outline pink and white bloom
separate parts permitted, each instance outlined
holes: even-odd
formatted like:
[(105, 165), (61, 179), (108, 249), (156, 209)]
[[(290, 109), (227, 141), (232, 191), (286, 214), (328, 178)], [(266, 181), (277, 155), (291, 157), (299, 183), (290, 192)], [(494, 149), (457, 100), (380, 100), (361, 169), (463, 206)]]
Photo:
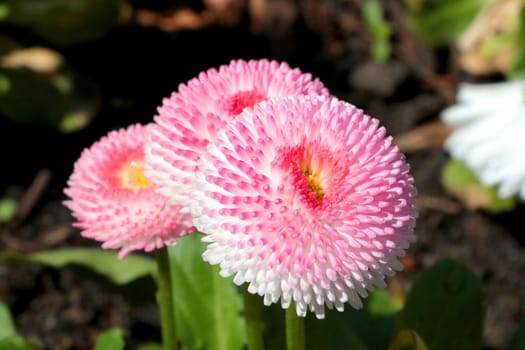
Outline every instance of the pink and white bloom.
[(191, 198), (190, 207), (195, 227), (207, 235), (202, 239), (209, 243), (203, 257), (212, 264), (219, 264), (223, 276), (234, 275), (234, 282), (239, 285), (247, 282), (249, 292), (263, 296), (266, 305), (279, 301), (285, 309), (295, 300), (297, 315), (304, 316), (308, 309), (323, 319), (325, 306), (342, 311), (348, 301), (355, 309), (363, 306), (360, 297), (367, 297), (367, 290), (385, 286), (384, 278), (403, 268), (398, 259), (414, 240), (415, 210), (415, 186), (405, 159), (376, 119), (371, 118), (352, 105), (326, 96), (297, 96), (266, 101), (246, 110), (221, 131), (200, 160)]
[(142, 250), (148, 252), (166, 245), (173, 245), (177, 237), (193, 232), (191, 217), (186, 214), (181, 214), (179, 208), (167, 205), (167, 199), (156, 192), (155, 188), (143, 175), (144, 153), (144, 146), (149, 126), (144, 126), (137, 124), (116, 131), (112, 131), (83, 152), (75, 164), (73, 173), (68, 180), (68, 186), (64, 191), (71, 199), (64, 202), (77, 220), (75, 226), (81, 230), (83, 236), (103, 242), (102, 247), (106, 249), (120, 249), (119, 258), (124, 258), (131, 250)]
[(275, 97), (292, 95), (313, 94), (329, 95), (328, 91), (318, 79), (313, 79), (311, 75), (302, 73), (298, 68), (293, 69), (287, 64), (264, 59), (247, 61), (234, 60), (228, 65), (202, 72), (199, 76), (180, 86), (170, 97), (163, 100), (146, 146), (146, 176), (153, 183), (159, 187), (159, 191), (170, 199), (170, 203), (185, 206), (197, 168), (197, 161), (210, 141), (214, 140), (218, 131), (247, 107), (251, 107), (257, 103)]

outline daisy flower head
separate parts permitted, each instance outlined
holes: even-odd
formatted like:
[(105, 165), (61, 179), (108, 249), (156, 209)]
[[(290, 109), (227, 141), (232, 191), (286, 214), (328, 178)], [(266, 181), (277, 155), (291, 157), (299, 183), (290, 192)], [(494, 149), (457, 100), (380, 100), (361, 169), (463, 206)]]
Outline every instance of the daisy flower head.
[(143, 169), (144, 159), (144, 146), (149, 126), (136, 124), (124, 129), (112, 131), (88, 148), (84, 150), (74, 166), (74, 170), (68, 181), (68, 187), (63, 191), (71, 198), (63, 203), (77, 220), (75, 226), (81, 230), (83, 236), (103, 242), (102, 247), (106, 249), (120, 249), (119, 258), (123, 258), (130, 252), (136, 250), (152, 251), (166, 245), (172, 245), (178, 237), (192, 232), (191, 216), (180, 213), (179, 208), (168, 206), (166, 198), (156, 192), (155, 187), (145, 178)]
[(477, 176), (484, 185), (497, 187), (499, 195), (503, 198), (518, 195), (525, 200), (525, 159), (522, 152), (525, 147), (525, 139), (522, 135), (525, 131), (525, 81), (512, 81), (499, 83), (481, 84), (474, 84), (464, 83), (459, 86), (457, 97), (457, 103), (444, 110), (441, 115), (442, 120), (453, 127), (454, 131), (445, 141), (444, 148), (450, 153), (453, 158), (463, 161)]
[(288, 308), (293, 299), (298, 315), (304, 316), (309, 309), (323, 319), (325, 306), (342, 311), (348, 301), (355, 309), (362, 306), (360, 298), (367, 296), (367, 290), (385, 286), (384, 278), (403, 268), (398, 259), (414, 240), (415, 210), (415, 186), (405, 159), (376, 119), (371, 118), (349, 103), (325, 96), (294, 96), (269, 100), (246, 110), (219, 133), (200, 160), (190, 204), (194, 226), (205, 235), (203, 240), (209, 243), (203, 256), (210, 264), (219, 264), (223, 276), (234, 275), (235, 284), (248, 283), (248, 291), (262, 296), (266, 305), (280, 301), (283, 308)]
[(207, 144), (215, 138), (217, 132), (246, 108), (273, 97), (293, 95), (312, 94), (329, 95), (328, 91), (320, 81), (302, 72), (297, 68), (293, 69), (287, 64), (264, 59), (247, 61), (234, 59), (229, 65), (224, 65), (217, 69), (212, 68), (185, 84), (181, 84), (176, 92), (164, 100), (155, 118), (155, 123), (146, 146), (146, 177), (159, 188), (159, 192), (171, 199), (170, 203), (185, 206), (197, 166), (197, 161), (206, 148)]

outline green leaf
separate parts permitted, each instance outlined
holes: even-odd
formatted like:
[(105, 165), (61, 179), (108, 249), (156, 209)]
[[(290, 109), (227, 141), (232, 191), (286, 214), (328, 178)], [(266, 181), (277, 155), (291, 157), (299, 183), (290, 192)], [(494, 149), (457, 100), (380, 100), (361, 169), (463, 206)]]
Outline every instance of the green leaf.
[(18, 210), (18, 202), (10, 198), (2, 198), (4, 199), (0, 199), (0, 223), (5, 222), (7, 222), (14, 218)]
[(9, 93), (11, 86), (11, 80), (5, 75), (0, 73), (0, 96), (3, 95), (5, 95)]
[(94, 350), (124, 350), (124, 341), (125, 333), (123, 329), (117, 328), (113, 328), (103, 332), (99, 337), (95, 345)]
[(98, 107), (98, 90), (91, 80), (73, 72), (58, 71), (50, 73), (41, 73), (28, 69), (0, 68), (0, 113), (12, 120), (19, 122), (49, 125), (58, 128), (64, 132), (78, 131), (86, 126), (94, 116)]
[(182, 342), (190, 349), (225, 350), (241, 349), (245, 343), (245, 325), (242, 316), (242, 297), (233, 283), (231, 278), (224, 278), (219, 275), (219, 268), (203, 261), (202, 256), (205, 246), (200, 240), (202, 236), (198, 234), (193, 234), (178, 240), (176, 246), (169, 248), (171, 264), (176, 322), (178, 335)]
[(11, 315), (9, 308), (4, 303), (0, 302), (0, 340), (8, 337), (16, 335), (16, 331)]
[(89, 269), (106, 278), (117, 285), (122, 285), (127, 284), (142, 277), (156, 275), (156, 265), (154, 260), (149, 258), (134, 254), (128, 255), (125, 259), (119, 260), (115, 252), (98, 248), (62, 248), (64, 249), (53, 250), (34, 253), (25, 255), (12, 252), (0, 253), (0, 262), (11, 263), (36, 263), (58, 268), (70, 265), (78, 265)]
[(372, 35), (372, 42), (371, 53), (375, 61), (380, 62), (384, 62), (388, 60), (391, 51), (390, 42), (390, 38), (392, 30), (389, 23), (385, 20), (381, 4), (376, 0), (367, 0), (362, 7), (362, 14), (365, 24)]
[(412, 289), (407, 297), (404, 309), (400, 312), (398, 329), (412, 329), (418, 333), (426, 344), (429, 350), (478, 350), (482, 348), (482, 336), (484, 313), (484, 295), (481, 282), (473, 273), (460, 263), (448, 259), (439, 262), (430, 268), (414, 282)]
[(407, 17), (408, 23), (411, 29), (418, 38), (429, 45), (444, 46), (452, 43), (456, 41), (488, 0), (413, 0), (407, 2)]
[(365, 311), (373, 317), (389, 317), (395, 315), (399, 310), (391, 295), (387, 291), (382, 289), (378, 289), (369, 293), (368, 299), (365, 299)]
[(18, 335), (17, 334), (13, 320), (10, 312), (8, 307), (4, 303), (0, 302), (0, 350), (33, 350), (38, 349), (38, 346), (34, 343)]
[(5, 4), (0, 4), (0, 21), (5, 19), (9, 14), (9, 7)]
[(395, 330), (395, 319), (398, 309), (389, 293), (385, 290), (379, 289), (369, 293), (369, 296), (363, 300), (364, 306), (362, 310), (355, 310), (348, 307), (348, 311), (345, 312), (347, 321), (347, 327), (352, 327), (359, 336), (363, 343), (371, 350), (381, 350), (386, 349), (388, 344), (392, 338)]
[[(308, 314), (305, 320), (306, 349), (341, 349), (364, 350), (385, 350), (394, 334), (395, 328), (395, 320), (398, 309), (389, 293), (384, 290), (374, 290), (367, 298), (363, 300), (364, 306), (362, 310), (356, 310), (346, 304), (344, 313), (334, 310), (326, 310), (325, 319), (318, 320), (313, 314)], [(264, 338), (267, 349), (280, 349), (285, 344), (284, 321), (284, 312), (279, 304), (264, 308), (265, 329)]]
[(525, 41), (525, 4), (521, 9), (519, 16), (518, 27), (516, 30), (514, 41), (516, 49), (516, 52), (512, 60), (512, 65), (508, 75), (509, 78), (514, 79), (525, 79), (525, 45), (520, 44)]
[(373, 348), (367, 346), (363, 338), (356, 331), (349, 315), (353, 312), (349, 310), (343, 313), (335, 311), (330, 311), (326, 313), (325, 319), (319, 320), (310, 314), (306, 317), (305, 332), (307, 348), (316, 349), (341, 349), (364, 350), (372, 350)]
[(118, 23), (121, 0), (3, 0), (0, 20), (28, 29), (37, 35), (55, 44), (71, 44), (96, 39), (104, 35)]
[(0, 350), (38, 350), (39, 348), (35, 343), (28, 340), (18, 335), (7, 337), (0, 340)]
[(482, 58), (492, 59), (498, 55), (502, 51), (508, 48), (516, 47), (515, 40), (515, 33), (502, 33), (500, 34), (495, 34), (487, 38), (482, 42), (480, 47), (479, 52)]
[(391, 51), (391, 48), (389, 42), (383, 41), (375, 41), (371, 47), (371, 51), (373, 59), (377, 62), (385, 62), (389, 59)]
[(389, 345), (388, 350), (428, 350), (425, 344), (419, 335), (413, 330), (402, 330), (397, 332), (391, 344)]
[(497, 213), (514, 209), (517, 201), (514, 197), (504, 198), (499, 197), (496, 189), (491, 187), (487, 187), (481, 184), (474, 173), (461, 161), (452, 159), (444, 166), (442, 174), (442, 181), (443, 185), (447, 191), (456, 196), (466, 204), (469, 208), (481, 208), (486, 210), (491, 213)]
[(518, 328), (515, 332), (511, 339), (511, 340), (507, 348), (507, 350), (521, 350), (525, 349), (525, 317), (520, 323), (519, 327)]
[(138, 350), (163, 350), (163, 346), (161, 344), (153, 343), (148, 343), (139, 347)]
[(463, 162), (458, 160), (453, 159), (448, 161), (444, 168), (442, 180), (447, 189), (455, 190), (456, 189), (460, 189), (470, 185), (473, 183), (479, 183), (475, 175)]
[[(286, 344), (285, 329), (285, 311), (281, 308), (280, 304), (273, 304), (269, 306), (264, 306), (261, 299), (262, 316), (263, 322), (263, 338), (265, 345), (266, 349), (278, 349), (283, 348), (283, 344)], [(306, 329), (305, 332), (306, 333), (310, 330)]]

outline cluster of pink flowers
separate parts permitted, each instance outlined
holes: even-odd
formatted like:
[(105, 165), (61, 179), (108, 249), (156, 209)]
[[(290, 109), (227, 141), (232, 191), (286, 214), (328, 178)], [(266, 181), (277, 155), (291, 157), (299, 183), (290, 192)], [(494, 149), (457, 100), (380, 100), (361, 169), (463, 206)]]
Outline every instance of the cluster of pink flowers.
[(150, 250), (175, 243), (175, 239), (196, 229), (205, 235), (203, 241), (209, 243), (203, 257), (208, 263), (220, 265), (222, 276), (233, 276), (236, 284), (248, 283), (248, 291), (262, 296), (265, 304), (280, 302), (285, 309), (294, 301), (298, 315), (304, 316), (309, 309), (322, 319), (325, 307), (343, 310), (345, 302), (358, 309), (368, 290), (385, 285), (384, 278), (403, 268), (398, 259), (414, 240), (415, 210), (415, 186), (404, 157), (377, 121), (350, 104), (333, 97), (319, 80), (285, 64), (266, 60), (238, 61), (217, 69), (211, 69), (179, 87), (160, 107), (153, 123), (143, 128), (137, 126), (111, 133), (83, 153), (76, 165), (66, 190), (71, 199), (65, 203), (73, 212), (84, 235), (104, 242), (103, 248), (121, 248), (120, 257), (133, 250)]

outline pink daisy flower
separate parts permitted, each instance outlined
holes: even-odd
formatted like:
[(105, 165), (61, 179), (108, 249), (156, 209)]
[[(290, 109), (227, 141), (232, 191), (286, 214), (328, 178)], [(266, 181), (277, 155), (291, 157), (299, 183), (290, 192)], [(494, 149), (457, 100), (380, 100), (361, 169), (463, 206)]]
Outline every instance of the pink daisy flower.
[(348, 301), (355, 309), (363, 306), (360, 297), (367, 297), (367, 290), (385, 286), (384, 278), (403, 268), (398, 259), (414, 240), (415, 210), (415, 186), (404, 157), (378, 122), (350, 104), (323, 96), (295, 96), (261, 103), (245, 111), (223, 129), (201, 158), (190, 202), (190, 207), (196, 228), (207, 235), (202, 239), (209, 243), (203, 256), (210, 264), (220, 264), (222, 276), (234, 275), (235, 284), (247, 282), (249, 292), (263, 296), (266, 305), (279, 301), (285, 309), (295, 300), (297, 315), (304, 316), (308, 309), (323, 319), (325, 306), (342, 311)]
[(167, 206), (165, 197), (157, 193), (154, 186), (143, 175), (144, 147), (148, 127), (137, 124), (117, 131), (113, 131), (84, 151), (74, 166), (74, 170), (68, 182), (68, 186), (64, 191), (71, 199), (64, 202), (78, 221), (75, 226), (82, 230), (83, 236), (103, 242), (102, 247), (106, 249), (120, 249), (118, 257), (123, 258), (132, 250), (144, 250), (148, 252), (166, 245), (173, 245), (177, 237), (193, 232), (191, 217), (180, 213), (179, 208)]
[(173, 93), (170, 98), (164, 99), (155, 119), (156, 123), (152, 129), (146, 147), (146, 177), (159, 188), (159, 192), (171, 199), (170, 203), (185, 206), (197, 168), (197, 161), (206, 148), (207, 144), (214, 139), (218, 131), (245, 108), (273, 97), (306, 94), (316, 94), (329, 95), (328, 91), (318, 79), (313, 79), (311, 75), (302, 73), (299, 69), (292, 69), (286, 64), (264, 59), (247, 61), (235, 60), (228, 65), (221, 66), (218, 70), (210, 69), (187, 83), (179, 86), (178, 92)]

